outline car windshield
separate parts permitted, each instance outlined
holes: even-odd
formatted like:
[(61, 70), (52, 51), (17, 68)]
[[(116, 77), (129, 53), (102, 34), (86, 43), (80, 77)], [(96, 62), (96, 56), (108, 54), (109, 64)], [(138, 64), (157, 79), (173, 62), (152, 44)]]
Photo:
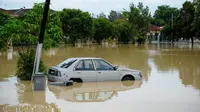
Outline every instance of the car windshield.
[(56, 66), (63, 68), (67, 68), (77, 60), (75, 59), (70, 59), (72, 58), (68, 59), (61, 63)]

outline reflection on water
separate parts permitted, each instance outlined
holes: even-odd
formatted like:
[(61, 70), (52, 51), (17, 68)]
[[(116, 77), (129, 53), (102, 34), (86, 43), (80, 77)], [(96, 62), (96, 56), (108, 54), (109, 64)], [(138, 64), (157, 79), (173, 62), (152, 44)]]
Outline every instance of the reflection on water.
[(16, 77), (12, 77), (12, 78), (5, 79), (4, 82), (0, 82), (1, 95), (0, 96), (0, 112), (26, 112), (24, 111), (28, 112), (32, 111), (36, 112), (41, 111), (50, 111), (54, 110), (54, 112), (56, 112), (60, 111), (57, 106), (56, 104), (50, 103), (51, 104), (46, 103), (46, 94), (45, 92), (35, 91), (32, 90), (32, 85), (30, 81), (18, 81)]
[(115, 96), (116, 97), (118, 96), (118, 92), (123, 91), (134, 89), (140, 87), (142, 83), (142, 81), (129, 81), (125, 82), (106, 82), (88, 83), (75, 83), (74, 86), (67, 87), (57, 86), (49, 86), (49, 90), (53, 92), (55, 95), (57, 99), (63, 99), (68, 101), (77, 102), (102, 102), (110, 99)]
[[(17, 52), (14, 48), (12, 53), (6, 51), (0, 52), (0, 112), (5, 111), (12, 111), (16, 112), (21, 111), (49, 111), (53, 110), (58, 111), (68, 111), (73, 112), (86, 111), (84, 112), (93, 111), (101, 112), (104, 111), (108, 112), (112, 111), (119, 112), (123, 111), (130, 112), (134, 110), (139, 111), (163, 111), (170, 112), (168, 111), (181, 112), (185, 111), (190, 112), (200, 112), (200, 106), (200, 49), (197, 44), (193, 49), (188, 45), (153, 44), (151, 45), (114, 45), (84, 46), (78, 47), (68, 46), (64, 46), (57, 48), (53, 48), (47, 51), (43, 51), (42, 57), (47, 67), (55, 65), (70, 57), (101, 57), (113, 64), (140, 70), (143, 74), (143, 80), (132, 83), (114, 82), (88, 83), (76, 84), (73, 86), (68, 87), (52, 86), (48, 85), (46, 92), (33, 92), (31, 82), (18, 81), (16, 77), (13, 77), (16, 70), (17, 57)], [(12, 58), (7, 56), (12, 54)]]

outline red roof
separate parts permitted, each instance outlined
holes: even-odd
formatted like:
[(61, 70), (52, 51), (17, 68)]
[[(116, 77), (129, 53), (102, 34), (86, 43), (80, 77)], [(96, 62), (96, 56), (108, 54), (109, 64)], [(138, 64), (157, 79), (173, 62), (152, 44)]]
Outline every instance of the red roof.
[(1, 13), (2, 12), (5, 12), (9, 14), (11, 16), (16, 16), (18, 15), (14, 14), (14, 12), (0, 8)]
[(149, 31), (161, 31), (162, 27), (151, 24), (149, 26)]

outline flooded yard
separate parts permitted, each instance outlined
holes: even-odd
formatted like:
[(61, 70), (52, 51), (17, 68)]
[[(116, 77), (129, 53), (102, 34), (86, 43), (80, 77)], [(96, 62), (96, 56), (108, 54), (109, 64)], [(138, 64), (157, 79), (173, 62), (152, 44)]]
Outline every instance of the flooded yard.
[(32, 89), (32, 85), (30, 81), (19, 81), (14, 75), (16, 70), (16, 66), (18, 55), (14, 48), (13, 52), (10, 50), (0, 53), (0, 112), (30, 112), (36, 111), (38, 112), (45, 111), (80, 112), (131, 112), (135, 111), (144, 112), (187, 112), (200, 112), (200, 47), (196, 46), (193, 49), (186, 45), (154, 44), (151, 45), (144, 45), (140, 46), (132, 45), (96, 46), (82, 46), (76, 47), (68, 46), (64, 46), (57, 48), (53, 48), (43, 52), (42, 57), (46, 66), (49, 67), (57, 64), (70, 57), (99, 57), (104, 59), (115, 65), (127, 67), (141, 71), (143, 75), (143, 80), (138, 80), (131, 82), (105, 82), (77, 83), (72, 86), (64, 87), (48, 85), (47, 83), (46, 92), (34, 92)]

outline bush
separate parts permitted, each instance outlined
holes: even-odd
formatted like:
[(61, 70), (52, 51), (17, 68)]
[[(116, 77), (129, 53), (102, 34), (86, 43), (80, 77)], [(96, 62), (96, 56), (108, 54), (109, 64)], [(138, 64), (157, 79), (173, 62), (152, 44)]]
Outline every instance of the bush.
[(137, 39), (138, 44), (144, 44), (146, 39), (145, 37), (141, 36), (140, 35)]
[[(22, 80), (31, 80), (31, 78), (33, 70), (34, 63), (36, 50), (34, 49), (27, 49), (27, 51), (25, 52), (19, 51), (19, 56), (20, 56), (17, 63), (17, 71), (16, 73), (17, 77), (21, 79)], [(45, 71), (45, 67), (42, 60), (40, 60), (40, 62), (39, 71), (43, 72)]]

